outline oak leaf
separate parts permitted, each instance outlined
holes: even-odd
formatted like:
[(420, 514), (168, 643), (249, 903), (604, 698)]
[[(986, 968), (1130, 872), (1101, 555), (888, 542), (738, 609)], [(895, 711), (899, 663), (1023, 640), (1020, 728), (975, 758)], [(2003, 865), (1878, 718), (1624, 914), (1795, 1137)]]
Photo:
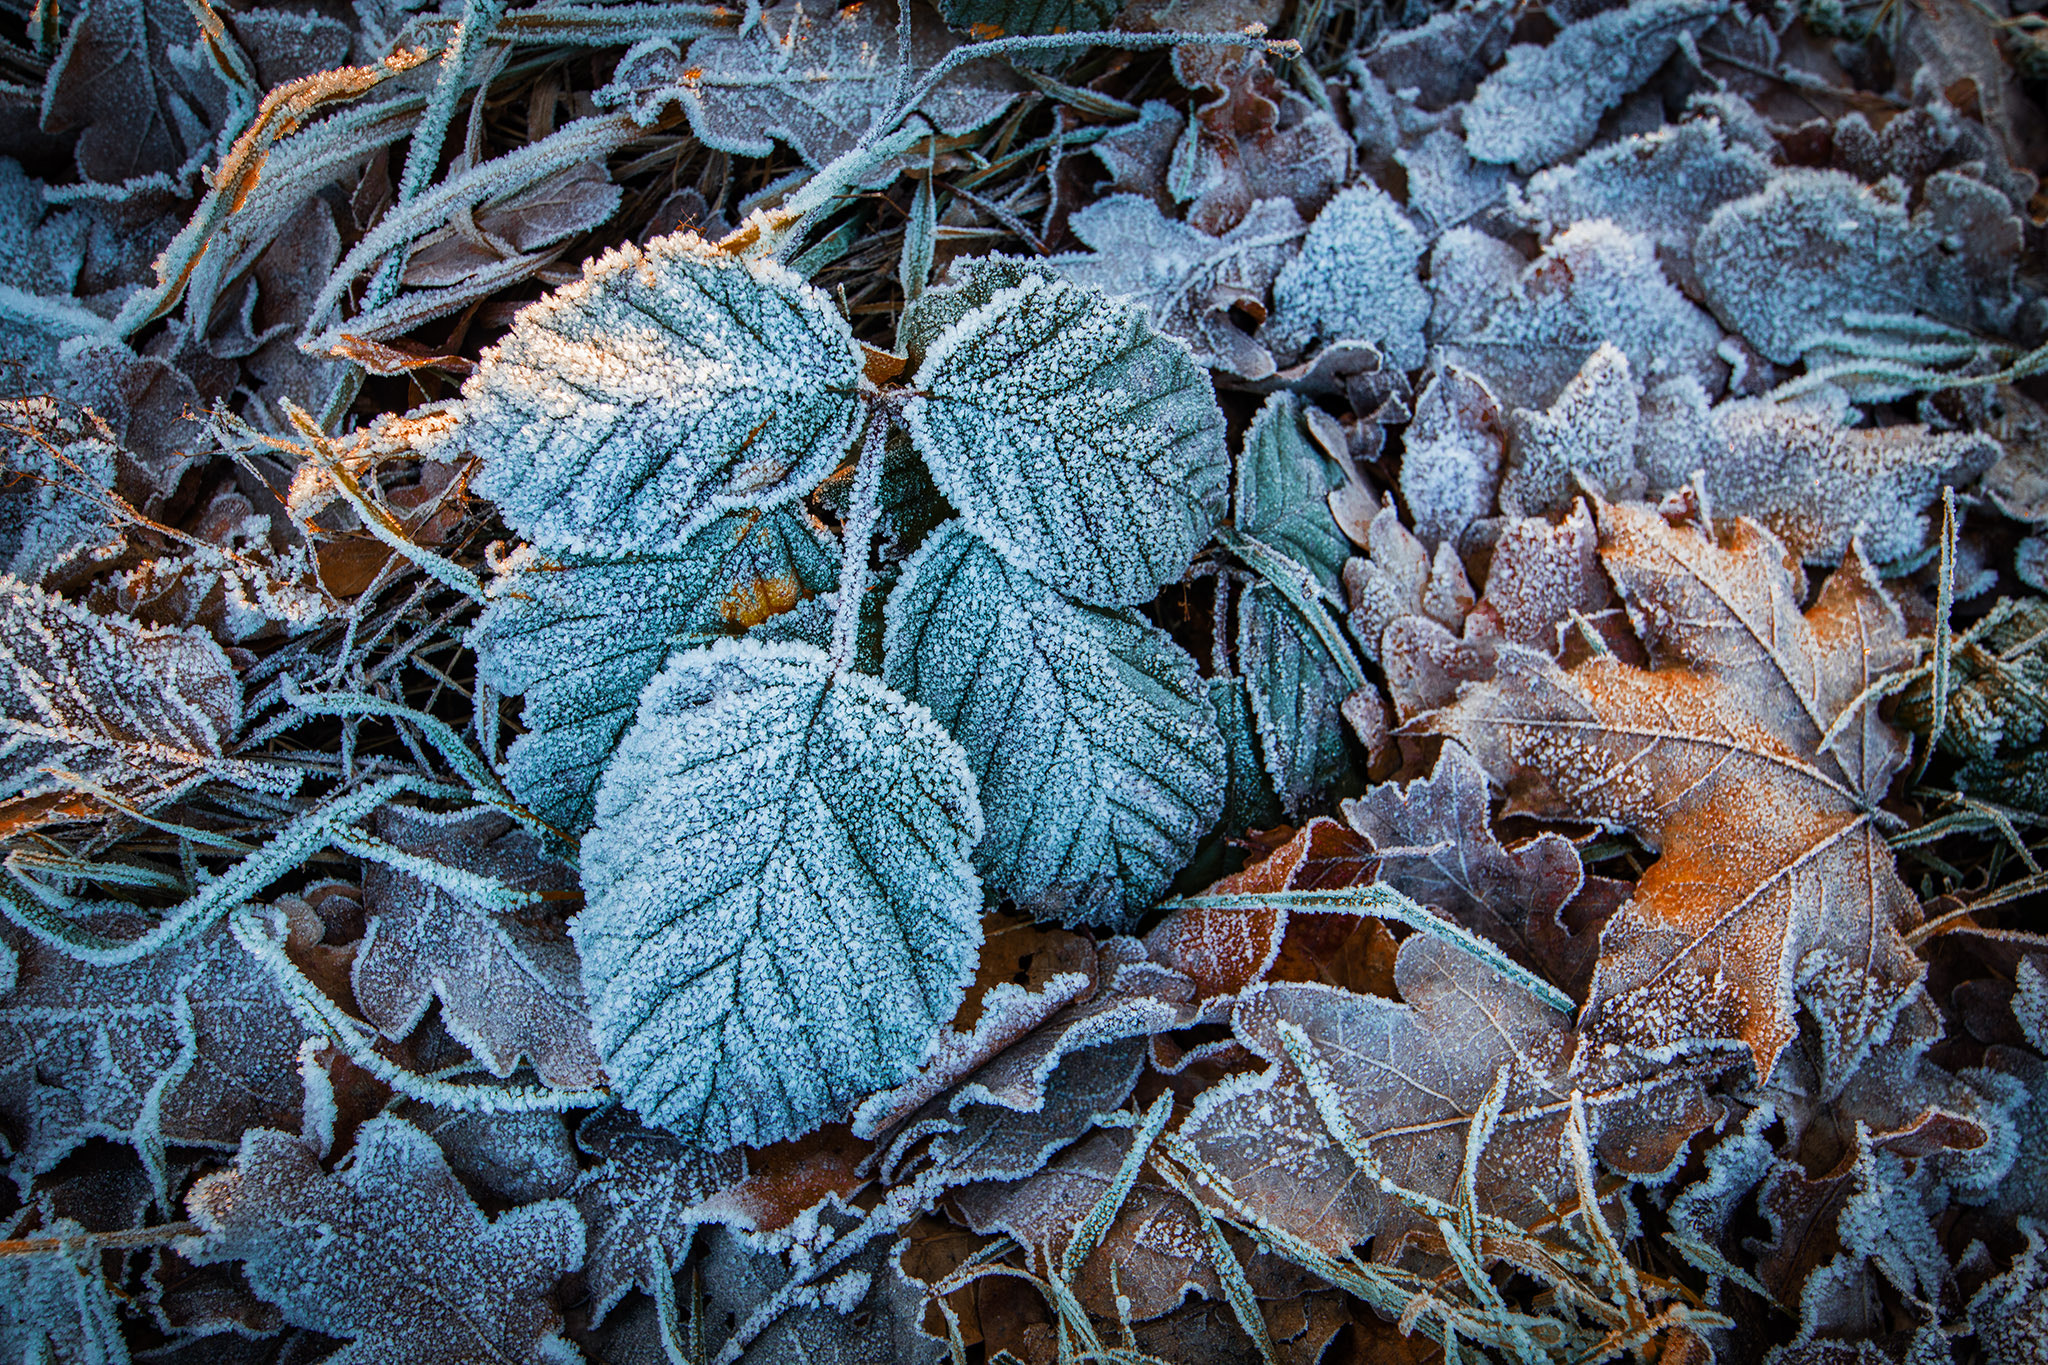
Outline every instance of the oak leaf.
[(1877, 713), (1870, 686), (1902, 664), (1908, 652), (1901, 612), (1854, 549), (1803, 614), (1804, 584), (1778, 541), (1744, 520), (1713, 534), (1671, 524), (1647, 506), (1600, 506), (1601, 557), (1649, 654), (1648, 670), (1602, 654), (1567, 671), (1547, 656), (1509, 645), (1497, 650), (1495, 680), (1467, 688), (1456, 704), (1424, 718), (1419, 728), (1457, 740), (1510, 792), (1509, 811), (1624, 828), (1662, 853), (1603, 936), (1586, 1027), (1609, 1046), (1668, 1051), (1708, 1039), (1748, 1045), (1760, 1077), (1768, 1077), (1792, 1036), (1795, 990), (1820, 1019), (1837, 1060), (1851, 1063), (1896, 1009), (1923, 969), (1901, 934), (1919, 919), (1919, 904), (1896, 875), (1878, 804), (1907, 754), (1902, 739)]

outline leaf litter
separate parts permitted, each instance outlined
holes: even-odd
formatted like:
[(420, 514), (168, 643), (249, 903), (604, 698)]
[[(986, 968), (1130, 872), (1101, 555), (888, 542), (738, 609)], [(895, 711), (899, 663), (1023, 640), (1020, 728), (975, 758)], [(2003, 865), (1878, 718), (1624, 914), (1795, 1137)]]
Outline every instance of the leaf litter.
[(0, 1350), (29, 1360), (1154, 1361), (2032, 1361), (2048, 1299), (2048, 938), (2043, 938), (2048, 692), (2039, 179), (2048, 149), (2039, 22), (2008, 6), (1589, 0), (1334, 5), (1248, 0), (313, 5), (283, 8), (103, 0), (11, 10), (0, 156), (0, 700)]

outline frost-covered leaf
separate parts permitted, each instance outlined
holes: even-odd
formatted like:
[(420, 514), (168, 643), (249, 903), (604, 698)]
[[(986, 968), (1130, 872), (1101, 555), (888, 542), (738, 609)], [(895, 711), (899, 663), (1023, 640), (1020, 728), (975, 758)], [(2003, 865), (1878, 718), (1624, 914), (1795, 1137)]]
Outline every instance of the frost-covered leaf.
[(862, 352), (830, 301), (777, 263), (726, 256), (685, 231), (639, 247), (623, 245), (587, 264), (583, 278), (522, 311), (509, 335), (489, 351), (465, 388), (463, 435), (484, 463), (475, 488), (499, 503), (508, 525), (551, 552), (603, 554), (674, 549), (729, 508), (765, 510), (802, 497), (838, 464), (858, 421)]
[(1709, 409), (1696, 385), (1678, 379), (1654, 392), (1644, 407), (1638, 458), (1651, 490), (1680, 488), (1699, 470), (1716, 514), (1750, 517), (1767, 527), (1802, 561), (1838, 564), (1855, 536), (1872, 562), (1886, 564), (1907, 558), (1929, 543), (1929, 512), (1944, 486), (1964, 488), (1999, 461), (2002, 447), (1992, 437), (1974, 432), (1932, 432), (1918, 424), (1868, 428), (1851, 427), (1841, 404), (1822, 401), (1774, 403), (1767, 399), (1728, 400)]
[[(1331, 114), (1279, 80), (1264, 54), (1253, 48), (1187, 47), (1175, 49), (1172, 65), (1182, 84), (1200, 96), (1192, 112), (1189, 133), (1176, 146), (1167, 172), (1167, 187), (1177, 200), (1189, 201), (1188, 223), (1213, 236), (1236, 226), (1259, 199), (1281, 198), (1291, 201), (1304, 219), (1312, 217), (1349, 180), (1353, 144)], [(1212, 27), (1190, 16), (1169, 23)]]
[[(1403, 941), (1394, 972), (1402, 1003), (1314, 984), (1272, 983), (1252, 988), (1232, 1010), (1233, 1032), (1270, 1065), (1212, 1087), (1198, 1099), (1179, 1131), (1226, 1181), (1228, 1194), (1332, 1255), (1373, 1239), (1375, 1259), (1394, 1260), (1411, 1234), (1434, 1231), (1407, 1203), (1385, 1191), (1347, 1155), (1319, 1115), (1311, 1087), (1324, 1088), (1363, 1145), (1397, 1186), (1444, 1201), (1454, 1199), (1473, 1119), (1503, 1070), (1505, 1105), (1477, 1164), (1479, 1207), (1525, 1223), (1543, 1217), (1568, 1197), (1573, 1181), (1560, 1143), (1573, 1089), (1584, 1091), (1592, 1149), (1608, 1167), (1638, 1175), (1662, 1171), (1713, 1115), (1696, 1068), (1670, 1067), (1651, 1074), (1633, 1060), (1574, 1072), (1578, 1042), (1566, 1019), (1464, 952), (1420, 933)], [(1280, 1029), (1284, 1023), (1305, 1033), (1320, 1076), (1311, 1083), (1290, 1056)]]
[(1093, 608), (1064, 599), (1011, 566), (956, 522), (936, 533), (910, 562), (889, 603), (884, 675), (891, 686), (926, 708), (960, 742), (977, 783), (988, 830), (975, 855), (989, 883), (1036, 916), (1114, 925), (1136, 918), (1160, 894), (1220, 813), (1226, 774), (1223, 744), (1193, 661), (1161, 631), (1130, 611)]
[(1967, 330), (2004, 331), (2018, 304), (2012, 277), (2021, 246), (2021, 223), (2002, 194), (1981, 182), (1947, 170), (1927, 178), (1918, 208), (1910, 213), (1892, 185), (1869, 188), (1839, 171), (1795, 169), (1779, 174), (1762, 192), (1719, 208), (1698, 235), (1694, 255), (1706, 302), (1720, 318), (1774, 362), (1793, 363), (1815, 347), (1891, 319), (1932, 318)]
[[(796, 1295), (787, 1310), (732, 1358), (740, 1365), (777, 1365), (781, 1362), (802, 1362), (806, 1365), (934, 1365), (946, 1355), (944, 1342), (923, 1332), (926, 1288), (905, 1274), (900, 1263), (904, 1242), (878, 1237)], [(811, 1275), (813, 1257), (840, 1239), (856, 1235), (861, 1220), (858, 1214), (834, 1205), (820, 1214), (808, 1239), (761, 1238), (720, 1228), (711, 1231), (697, 1271), (704, 1291), (708, 1347), (724, 1351), (728, 1332), (744, 1324), (796, 1275)]]
[(955, 1011), (978, 943), (981, 892), (968, 857), (983, 829), (966, 756), (923, 710), (863, 674), (833, 675), (826, 655), (807, 646), (721, 641), (707, 650), (681, 651), (652, 683), (599, 791), (597, 824), (581, 847), (587, 908), (572, 924), (600, 1053), (620, 1095), (637, 1113), (709, 1150), (802, 1134), (907, 1074)]
[(1721, 381), (1720, 328), (1665, 278), (1650, 241), (1598, 220), (1575, 225), (1552, 240), (1539, 258), (1515, 275), (1450, 276), (1432, 267), (1436, 296), (1433, 329), (1455, 363), (1480, 373), (1501, 401), (1527, 407), (1547, 406), (1603, 341), (1622, 351), (1639, 384), (1690, 374), (1712, 393)]
[(41, 584), (93, 570), (117, 556), (127, 544), (122, 522), (106, 501), (117, 480), (116, 448), (91, 420), (71, 417), (47, 400), (17, 399), (0, 406), (0, 429), (7, 449), (0, 456), (0, 571), (26, 583)]
[[(39, 941), (7, 934), (20, 959), (10, 992), (0, 996), (0, 1109), (6, 1116), (21, 1166), (20, 1178), (47, 1170), (89, 1137), (133, 1143), (148, 1161), (160, 1162), (164, 1143), (232, 1148), (244, 1127), (291, 1120), (298, 1112), (301, 1091), (294, 1060), (303, 1030), (268, 977), (222, 928), (124, 966), (88, 966)], [(123, 936), (148, 927), (139, 915), (100, 915), (89, 926), (107, 936)]]
[(0, 799), (36, 798), (72, 789), (62, 774), (74, 774), (145, 810), (161, 806), (214, 775), (235, 777), (243, 767), (220, 756), (241, 725), (241, 684), (219, 646), (199, 631), (152, 627), (92, 612), (6, 576), (0, 579), (0, 749), (10, 772), (0, 783)]
[(515, 793), (536, 813), (567, 832), (580, 833), (590, 825), (599, 776), (634, 714), (642, 689), (678, 646), (700, 645), (744, 630), (834, 585), (836, 561), (801, 511), (779, 509), (762, 514), (726, 513), (669, 553), (609, 557), (549, 554), (529, 548), (510, 556), (490, 588), (491, 599), (470, 637), (482, 677), (504, 694), (525, 696), (525, 731), (507, 754), (506, 775)]
[(1429, 777), (1381, 784), (1341, 804), (1345, 821), (1382, 853), (1375, 880), (1391, 886), (1420, 903), (1436, 907), (1460, 923), (1509, 949), (1518, 959), (1560, 980), (1571, 981), (1593, 944), (1590, 936), (1574, 943), (1560, 915), (1586, 882), (1577, 852), (1563, 836), (1548, 832), (1508, 850), (1490, 827), (1491, 796), (1485, 774), (1467, 753), (1446, 745)]
[(1584, 487), (1604, 497), (1630, 496), (1642, 492), (1635, 456), (1638, 430), (1638, 400), (1627, 358), (1614, 346), (1604, 343), (1585, 363), (1545, 412), (1517, 409), (1512, 415), (1509, 463), (1498, 493), (1502, 513), (1516, 517), (1547, 515), (1567, 510)]
[(256, 1292), (283, 1309), (286, 1321), (351, 1342), (328, 1359), (348, 1365), (400, 1360), (431, 1360), (456, 1365), (559, 1360), (564, 1345), (553, 1331), (562, 1321), (550, 1295), (559, 1280), (582, 1264), (584, 1228), (573, 1206), (559, 1199), (533, 1204), (487, 1219), (465, 1192), (430, 1139), (401, 1120), (386, 1116), (364, 1123), (347, 1158), (331, 1173), (298, 1137), (258, 1127), (245, 1134), (235, 1167), (200, 1181), (187, 1200), (201, 1234), (180, 1244), (187, 1258), (203, 1264), (236, 1259)]
[(1475, 219), (1503, 201), (1511, 173), (1506, 168), (1477, 162), (1469, 154), (1462, 136), (1441, 127), (1427, 134), (1414, 147), (1398, 149), (1394, 154), (1407, 179), (1407, 211), (1432, 238), (1446, 230)]
[(1698, 118), (1596, 148), (1573, 163), (1535, 175), (1521, 194), (1525, 211), (1548, 230), (1560, 230), (1587, 219), (1604, 219), (1653, 242), (1676, 283), (1693, 290), (1698, 280), (1692, 267), (1694, 239), (1711, 214), (1723, 204), (1763, 191), (1773, 171), (1765, 157), (1749, 144), (1731, 138), (1719, 119)]
[[(131, 1358), (122, 1329), (121, 1316), (97, 1251), (10, 1255), (0, 1262), (0, 1348), (8, 1359), (44, 1365), (128, 1365)], [(88, 1231), (73, 1219), (61, 1218), (38, 1224), (31, 1237), (76, 1237)]]
[(85, 180), (111, 184), (154, 174), (176, 174), (196, 155), (211, 150), (209, 134), (170, 61), (169, 48), (191, 44), (199, 35), (190, 9), (149, 0), (86, 0), (75, 9), (76, 16), (45, 82), (44, 123), (55, 128), (79, 127), (74, 158)]
[(1651, 509), (1617, 505), (1600, 508), (1601, 555), (1648, 650), (1653, 672), (1601, 654), (1565, 672), (1546, 656), (1504, 646), (1494, 682), (1470, 689), (1425, 725), (1464, 744), (1510, 793), (1515, 810), (1624, 827), (1662, 851), (1633, 900), (1605, 929), (1587, 1028), (1609, 1048), (1670, 1048), (1692, 1040), (1741, 1040), (1766, 1078), (1791, 1037), (1795, 989), (1843, 1048), (1860, 1049), (1923, 970), (1901, 933), (1919, 919), (1918, 903), (1899, 879), (1874, 810), (1906, 756), (1903, 741), (1877, 714), (1865, 688), (1905, 661), (1904, 621), (1874, 575), (1853, 553), (1802, 614), (1803, 585), (1768, 532), (1740, 520), (1716, 537), (1669, 525)]
[(1467, 143), (1476, 159), (1513, 164), (1530, 173), (1585, 148), (1593, 139), (1602, 116), (1650, 78), (1684, 39), (1698, 36), (1727, 10), (1726, 0), (1640, 0), (1567, 25), (1546, 45), (1521, 44), (1509, 49), (1503, 66), (1482, 83), (1463, 115)]
[(1409, 370), (1421, 365), (1431, 301), (1416, 272), (1427, 243), (1391, 195), (1370, 181), (1338, 193), (1312, 222), (1298, 256), (1282, 269), (1274, 286), (1274, 311), (1263, 332), (1278, 349), (1298, 354), (1315, 342), (1371, 341), (1397, 369)]
[(1233, 310), (1240, 308), (1253, 319), (1264, 316), (1273, 279), (1298, 250), (1304, 227), (1291, 202), (1279, 199), (1259, 200), (1235, 226), (1218, 238), (1164, 216), (1154, 200), (1138, 194), (1115, 194), (1090, 205), (1070, 217), (1068, 227), (1092, 251), (1052, 258), (1052, 263), (1069, 279), (1142, 304), (1156, 329), (1189, 344), (1197, 364), (1219, 368), (1245, 379), (1263, 379), (1275, 371), (1271, 352), (1235, 324)]
[[(590, 1037), (575, 955), (559, 921), (531, 913), (504, 914), (391, 867), (372, 863), (363, 873), (365, 932), (351, 968), (352, 990), (365, 1018), (395, 1041), (410, 1036), (438, 997), (443, 1025), (494, 1074), (507, 1077), (526, 1059), (544, 1082), (569, 1090), (599, 1086), (604, 1078)], [(525, 891), (567, 890), (573, 879), (568, 868), (544, 855), (537, 840), (503, 814), (490, 810), (443, 816), (389, 805), (377, 814), (377, 835), (400, 850)]]
[[(1293, 813), (1343, 773), (1349, 758), (1341, 706), (1355, 686), (1356, 663), (1333, 657), (1330, 646), (1272, 582), (1258, 582), (1239, 598), (1236, 665), (1245, 682), (1267, 773), (1284, 806)], [(1299, 400), (1284, 392), (1269, 399), (1252, 423), (1236, 472), (1235, 523), (1238, 532), (1278, 551), (1313, 574), (1322, 592), (1336, 594), (1350, 546), (1329, 511), (1329, 495), (1346, 484), (1346, 471), (1310, 441), (1303, 429)]]
[(738, 1181), (746, 1172), (745, 1156), (737, 1151), (711, 1155), (695, 1151), (671, 1135), (623, 1121), (621, 1117), (602, 1114), (584, 1124), (583, 1144), (601, 1160), (578, 1178), (573, 1197), (590, 1233), (586, 1277), (593, 1303), (592, 1320), (601, 1321), (631, 1288), (653, 1293), (658, 1278), (684, 1262), (694, 1229), (707, 1219), (700, 1206), (715, 1192)]
[(930, 343), (912, 382), (915, 394), (903, 416), (939, 487), (973, 531), (1013, 564), (1086, 601), (1112, 606), (1141, 602), (1180, 577), (1221, 511), (1228, 466), (1221, 415), (1209, 381), (1182, 346), (1156, 334), (1137, 311), (1053, 275), (1021, 270)]
[[(441, 229), (417, 238), (407, 260), (403, 283), (410, 288), (458, 286), (509, 258), (494, 242), (516, 253), (533, 253), (600, 225), (616, 213), (624, 196), (601, 164), (573, 166), (503, 196), (487, 200), (472, 211), (472, 224)], [(494, 275), (500, 286), (511, 281)], [(545, 258), (534, 260), (536, 270)]]
[[(779, 139), (815, 169), (862, 143), (877, 112), (895, 98), (895, 84), (906, 59), (898, 51), (899, 0), (878, 0), (837, 10), (830, 0), (780, 0), (738, 33), (709, 33), (692, 41), (684, 58), (667, 42), (648, 42), (630, 52), (598, 102), (630, 103), (639, 121), (652, 124), (670, 101), (680, 101), (698, 138), (717, 150), (748, 157), (767, 157)], [(917, 110), (945, 138), (967, 134), (1000, 114), (1013, 100), (1019, 83), (998, 64), (979, 62), (955, 74), (924, 99)], [(910, 68), (921, 72), (940, 61), (957, 43), (927, 6), (912, 0)], [(894, 164), (879, 172), (882, 184), (895, 178)]]
[[(1159, 1317), (1177, 1307), (1187, 1294), (1216, 1298), (1222, 1296), (1197, 1210), (1172, 1189), (1141, 1174), (1127, 1193), (1117, 1215), (1072, 1280), (1075, 1292), (1091, 1313), (1113, 1320), (1123, 1314), (1136, 1321)], [(1127, 1131), (1096, 1133), (1054, 1159), (1045, 1169), (1018, 1182), (974, 1184), (951, 1195), (951, 1203), (977, 1232), (1006, 1232), (1024, 1247), (1034, 1269), (1042, 1275), (1059, 1266), (1080, 1225), (1097, 1205), (1125, 1162), (1134, 1135)]]
[(1493, 513), (1505, 455), (1508, 425), (1495, 398), (1481, 377), (1453, 365), (1444, 367), (1417, 396), (1414, 417), (1405, 433), (1405, 448), (1399, 474), (1402, 497), (1414, 521), (1415, 534), (1426, 544), (1455, 543), (1470, 522)]
[[(2006, 617), (1953, 655), (1948, 681), (1947, 718), (1940, 747), (1962, 760), (1954, 779), (1958, 789), (2030, 812), (2048, 809), (2048, 601), (2026, 596), (2006, 604)], [(1906, 693), (1900, 719), (1923, 733), (1933, 726), (1933, 682), (1930, 678)]]

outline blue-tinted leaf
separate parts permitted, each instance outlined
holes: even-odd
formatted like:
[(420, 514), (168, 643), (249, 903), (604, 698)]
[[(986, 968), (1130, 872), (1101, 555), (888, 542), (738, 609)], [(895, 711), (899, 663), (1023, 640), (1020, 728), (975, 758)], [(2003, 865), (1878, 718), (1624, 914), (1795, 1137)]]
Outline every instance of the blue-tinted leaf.
[(1396, 369), (1414, 369), (1424, 361), (1424, 328), (1430, 313), (1430, 296), (1418, 278), (1418, 265), (1427, 242), (1390, 194), (1369, 181), (1337, 194), (1311, 224), (1299, 254), (1281, 270), (1274, 284), (1274, 311), (1262, 334), (1280, 349), (1299, 352), (1315, 342), (1370, 341), (1379, 346)]
[(858, 421), (862, 356), (846, 324), (826, 297), (774, 262), (725, 256), (687, 232), (636, 247), (625, 245), (587, 265), (585, 277), (526, 309), (464, 387), (468, 437), (485, 464), (476, 489), (499, 503), (507, 524), (542, 547), (567, 552), (606, 553), (670, 549), (729, 508), (769, 509), (802, 496), (833, 470)]
[(1006, 562), (955, 522), (937, 532), (909, 565), (889, 604), (884, 674), (891, 685), (924, 705), (960, 740), (977, 779), (989, 830), (976, 856), (990, 883), (1035, 915), (1106, 924), (1122, 924), (1151, 905), (1222, 811), (1227, 765), (1222, 739), (1194, 662), (1163, 633), (1130, 611), (1091, 608), (1060, 597)]
[(975, 964), (983, 897), (969, 858), (983, 825), (965, 755), (925, 711), (863, 674), (832, 675), (827, 655), (807, 645), (720, 641), (708, 650), (681, 651), (653, 681), (599, 791), (597, 824), (581, 846), (587, 908), (573, 923), (599, 1051), (623, 1101), (646, 1118), (707, 1149), (767, 1143), (806, 1132), (909, 1073), (956, 1009)]
[(1045, 274), (1027, 273), (954, 321), (926, 350), (904, 418), (938, 485), (969, 527), (1013, 564), (1086, 601), (1110, 606), (1141, 602), (1180, 577), (1221, 511), (1228, 466), (1221, 414), (1209, 381), (1183, 346), (1156, 334), (1140, 313), (1088, 289)]
[[(1348, 755), (1341, 704), (1356, 686), (1341, 661), (1302, 614), (1271, 582), (1259, 582), (1243, 594), (1238, 605), (1237, 668), (1244, 679), (1265, 767), (1283, 804), (1291, 814), (1343, 773)], [(1301, 425), (1299, 399), (1283, 392), (1270, 399), (1256, 417), (1237, 467), (1235, 527), (1307, 569), (1326, 592), (1337, 593), (1350, 546), (1328, 509), (1327, 495), (1344, 484), (1344, 470), (1309, 441)]]
[(1281, 822), (1283, 812), (1272, 791), (1255, 738), (1256, 722), (1250, 708), (1248, 687), (1243, 679), (1234, 677), (1212, 677), (1207, 680), (1209, 694), (1226, 747), (1228, 776), (1222, 825), (1230, 831), (1269, 827)]
[(581, 833), (590, 824), (598, 778), (634, 714), (642, 690), (675, 648), (737, 633), (834, 585), (836, 561), (801, 515), (785, 509), (757, 516), (730, 512), (670, 554), (620, 557), (570, 556), (556, 558), (523, 550), (491, 586), (492, 598), (471, 636), (482, 678), (503, 694), (525, 696), (525, 734), (511, 745), (505, 772), (513, 791), (538, 815), (569, 834)]

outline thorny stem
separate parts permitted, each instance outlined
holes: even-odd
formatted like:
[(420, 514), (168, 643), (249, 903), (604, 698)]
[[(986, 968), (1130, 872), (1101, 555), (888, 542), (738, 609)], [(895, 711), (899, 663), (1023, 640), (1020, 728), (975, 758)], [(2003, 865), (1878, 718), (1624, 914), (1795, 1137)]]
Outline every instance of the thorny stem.
[(878, 400), (870, 412), (857, 463), (848, 516), (842, 531), (843, 542), (837, 604), (831, 635), (831, 670), (835, 677), (845, 672), (853, 659), (857, 640), (861, 606), (869, 573), (869, 551), (879, 511), (879, 490), (887, 436), (894, 416), (892, 404)]

